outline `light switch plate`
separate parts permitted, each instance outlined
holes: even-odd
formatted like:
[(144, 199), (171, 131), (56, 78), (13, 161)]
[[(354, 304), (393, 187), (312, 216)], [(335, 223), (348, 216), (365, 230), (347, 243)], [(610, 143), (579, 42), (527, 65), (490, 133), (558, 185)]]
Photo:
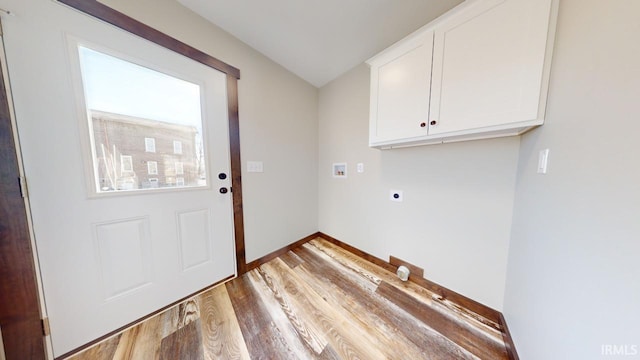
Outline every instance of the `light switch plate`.
[(542, 174), (546, 174), (547, 172), (548, 159), (549, 153), (549, 149), (544, 149), (539, 152), (539, 157), (538, 162), (537, 173)]
[(261, 173), (264, 171), (263, 166), (263, 162), (261, 161), (248, 161), (247, 164), (247, 171), (251, 173)]
[(363, 173), (364, 171), (364, 164), (362, 163), (357, 163), (357, 172), (359, 173)]

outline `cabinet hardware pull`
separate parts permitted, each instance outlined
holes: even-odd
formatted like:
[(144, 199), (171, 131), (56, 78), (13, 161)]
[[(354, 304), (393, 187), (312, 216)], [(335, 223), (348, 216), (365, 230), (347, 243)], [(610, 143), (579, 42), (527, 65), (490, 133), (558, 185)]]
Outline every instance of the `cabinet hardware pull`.
[(421, 122), (423, 123), (420, 123), (420, 127), (426, 127), (426, 123), (425, 122)]
[(437, 123), (437, 121), (436, 120), (432, 120), (430, 123), (430, 125), (436, 125)]

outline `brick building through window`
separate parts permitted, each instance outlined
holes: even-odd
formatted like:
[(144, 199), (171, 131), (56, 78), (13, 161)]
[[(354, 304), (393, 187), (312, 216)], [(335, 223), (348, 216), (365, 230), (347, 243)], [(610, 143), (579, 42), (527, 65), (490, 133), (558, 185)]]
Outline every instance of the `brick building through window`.
[(94, 163), (97, 169), (99, 191), (128, 190), (154, 188), (183, 187), (206, 185), (203, 152), (197, 127), (177, 124), (93, 110), (91, 110), (91, 117), (95, 155)]

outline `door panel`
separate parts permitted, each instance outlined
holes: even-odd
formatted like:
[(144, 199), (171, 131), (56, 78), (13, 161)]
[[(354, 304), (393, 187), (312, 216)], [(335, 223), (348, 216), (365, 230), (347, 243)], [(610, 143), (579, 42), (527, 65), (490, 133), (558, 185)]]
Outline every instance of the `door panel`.
[(209, 238), (211, 233), (210, 214), (210, 209), (199, 209), (197, 210), (191, 210), (177, 213), (177, 222), (179, 230), (178, 232), (180, 245), (180, 250), (182, 270), (185, 271), (212, 260)]
[[(230, 178), (221, 181), (214, 174), (230, 172), (227, 91), (227, 79), (225, 74), (52, 2), (30, 0), (13, 4), (12, 10), (19, 14), (6, 23), (7, 53), (14, 92), (17, 121), (29, 186), (33, 221), (54, 352), (59, 356), (204, 287), (234, 274), (235, 266), (231, 193), (218, 193), (218, 187), (230, 187)], [(196, 84), (201, 88), (203, 128), (208, 185), (200, 187), (159, 191), (124, 192), (106, 196), (92, 196), (90, 188), (94, 185), (90, 135), (82, 80), (79, 76), (78, 44), (86, 45)]]
[(98, 259), (103, 284), (104, 297), (107, 301), (118, 296), (123, 296), (130, 292), (137, 290), (152, 283), (152, 258), (151, 239), (149, 233), (149, 217), (120, 220), (94, 225), (95, 246), (99, 254)]

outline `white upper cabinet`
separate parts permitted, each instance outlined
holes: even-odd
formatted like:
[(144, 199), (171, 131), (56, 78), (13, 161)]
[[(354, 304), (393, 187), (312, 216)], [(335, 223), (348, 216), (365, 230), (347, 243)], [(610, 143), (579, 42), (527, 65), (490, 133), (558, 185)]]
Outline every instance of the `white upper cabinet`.
[(467, 1), (368, 61), (371, 71), (370, 146), (382, 148), (408, 146), (514, 135), (518, 135), (536, 126), (543, 124), (557, 8), (557, 0), (467, 0)]

